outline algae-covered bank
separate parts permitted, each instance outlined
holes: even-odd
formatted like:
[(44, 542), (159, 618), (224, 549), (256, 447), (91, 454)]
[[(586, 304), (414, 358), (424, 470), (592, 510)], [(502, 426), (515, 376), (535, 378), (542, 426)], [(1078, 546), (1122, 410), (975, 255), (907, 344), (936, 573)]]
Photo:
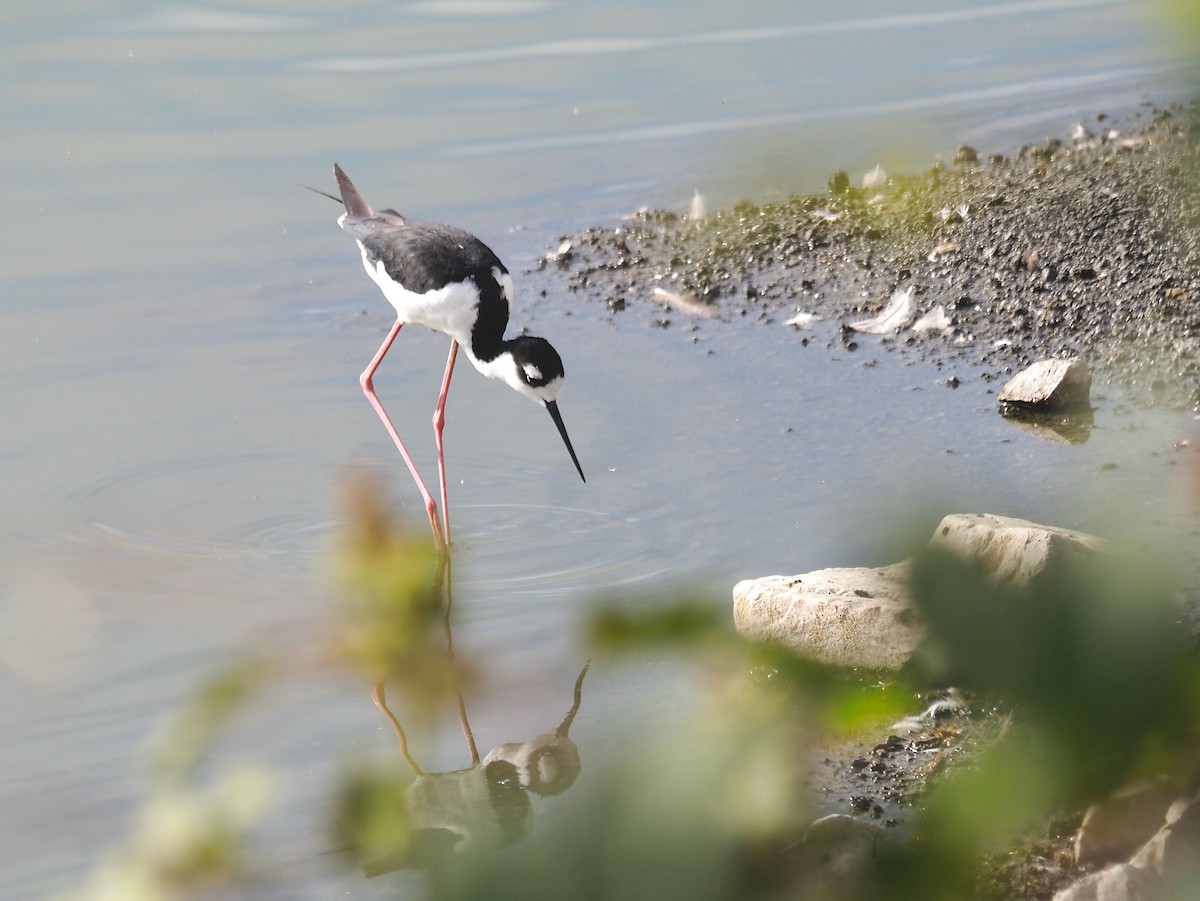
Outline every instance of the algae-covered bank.
[(1064, 135), (1005, 154), (965, 146), (921, 175), (833, 173), (827, 191), (761, 204), (745, 202), (707, 217), (643, 211), (617, 224), (571, 236), (547, 262), (557, 261), (571, 289), (608, 306), (615, 314), (641, 308), (660, 324), (682, 319), (748, 317), (779, 328), (790, 322), (804, 341), (814, 324), (841, 323), (843, 343), (860, 340), (848, 324), (876, 316), (903, 292), (909, 304), (883, 331), (892, 347), (997, 378), (1049, 355), (1080, 355), (1106, 381), (1124, 386), (1136, 401), (1193, 407), (1200, 403), (1200, 171), (1197, 165), (1197, 109), (1177, 105), (1116, 123), (1100, 112), (1085, 122), (1064, 123)]

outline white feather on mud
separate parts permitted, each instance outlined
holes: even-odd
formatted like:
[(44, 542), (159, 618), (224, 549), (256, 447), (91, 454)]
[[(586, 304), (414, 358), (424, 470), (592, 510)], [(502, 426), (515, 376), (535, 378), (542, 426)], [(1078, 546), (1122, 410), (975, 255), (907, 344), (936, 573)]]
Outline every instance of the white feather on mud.
[(938, 331), (947, 332), (951, 327), (951, 321), (942, 305), (938, 305), (923, 315), (914, 323), (912, 330), (918, 333), (929, 331)]
[(674, 310), (689, 315), (705, 318), (714, 318), (718, 312), (715, 307), (706, 304), (698, 300), (695, 295), (689, 292), (679, 293), (669, 291), (660, 287), (653, 287), (652, 296)]
[(897, 332), (907, 326), (912, 317), (912, 305), (913, 287), (895, 289), (886, 308), (878, 315), (869, 319), (859, 320), (850, 324), (850, 328), (855, 331), (874, 334), (888, 334)]
[(864, 189), (869, 190), (873, 190), (885, 187), (887, 183), (888, 174), (879, 163), (873, 169), (863, 175), (861, 184)]

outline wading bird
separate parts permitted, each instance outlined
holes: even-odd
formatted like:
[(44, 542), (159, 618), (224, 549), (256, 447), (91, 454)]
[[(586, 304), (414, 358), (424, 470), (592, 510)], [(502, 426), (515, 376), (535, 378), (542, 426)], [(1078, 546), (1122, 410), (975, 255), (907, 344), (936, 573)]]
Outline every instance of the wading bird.
[[(504, 339), (513, 297), (513, 282), (505, 266), (486, 244), (462, 229), (437, 223), (411, 220), (391, 209), (373, 211), (337, 163), (334, 169), (345, 211), (336, 222), (358, 242), (366, 271), (395, 309), (398, 318), (360, 378), (362, 389), (397, 447), (421, 493), (437, 545), (449, 548), (450, 530), (442, 436), (447, 395), (459, 345), (482, 375), (503, 381), (519, 393), (546, 406), (582, 479), (586, 481), (555, 401), (563, 383), (564, 370), (560, 356), (547, 340), (529, 335)], [(409, 323), (420, 324), (450, 336), (452, 342), (433, 418), (442, 508), (440, 523), (436, 503), (373, 388), (373, 376), (402, 327)]]

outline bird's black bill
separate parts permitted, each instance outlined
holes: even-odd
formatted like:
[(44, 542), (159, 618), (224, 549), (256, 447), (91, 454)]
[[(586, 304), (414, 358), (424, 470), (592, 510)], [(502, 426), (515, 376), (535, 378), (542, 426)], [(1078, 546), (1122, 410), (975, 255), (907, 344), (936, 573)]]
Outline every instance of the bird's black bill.
[(551, 416), (564, 442), (574, 464), (582, 480), (586, 483), (586, 478), (583, 473), (582, 469), (568, 435), (555, 401), (548, 401), (545, 405)]
[(304, 188), (313, 192), (319, 194), (337, 202), (338, 204), (343, 205), (343, 199), (327, 192), (301, 183), (295, 183), (300, 187)]

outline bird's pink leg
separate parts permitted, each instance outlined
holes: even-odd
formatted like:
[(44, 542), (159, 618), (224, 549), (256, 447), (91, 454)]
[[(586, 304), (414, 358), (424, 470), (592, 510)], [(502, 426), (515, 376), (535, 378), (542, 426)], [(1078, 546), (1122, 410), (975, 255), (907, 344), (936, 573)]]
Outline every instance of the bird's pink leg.
[(444, 411), (450, 383), (459, 345), (457, 341), (452, 339), (451, 346), (437, 405), (434, 412), (432, 422), (434, 427), (440, 485), (444, 536), (448, 547), (450, 540), (449, 514), (442, 434), (445, 420)]
[(380, 348), (360, 377), (360, 384), (368, 400), (380, 418), (400, 453), (421, 493), (434, 536), (439, 549), (443, 549), (448, 545), (443, 536), (437, 514), (437, 504), (421, 478), (415, 464), (373, 389), (373, 377), (382, 360), (402, 327), (404, 323), (397, 319)]

